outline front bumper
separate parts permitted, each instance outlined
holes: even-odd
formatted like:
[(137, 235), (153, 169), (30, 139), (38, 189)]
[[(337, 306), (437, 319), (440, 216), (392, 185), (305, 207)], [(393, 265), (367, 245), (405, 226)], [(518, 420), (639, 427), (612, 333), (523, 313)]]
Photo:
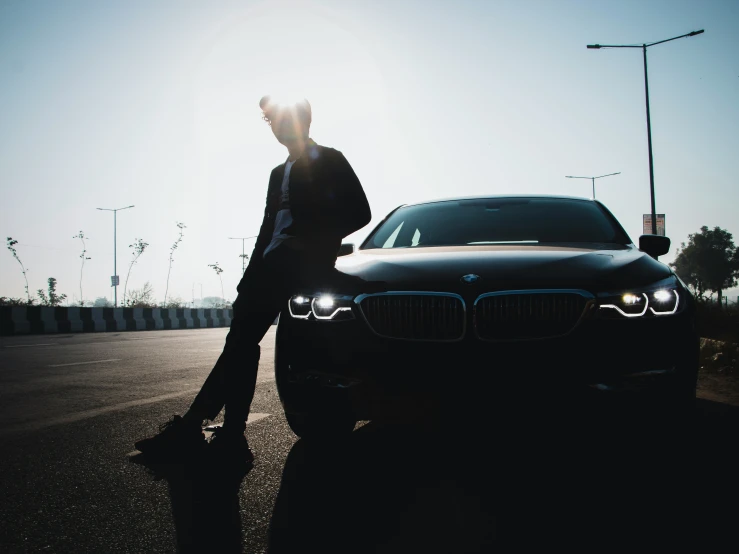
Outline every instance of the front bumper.
[(468, 331), (462, 341), (450, 343), (419, 342), (381, 338), (374, 334), (362, 319), (338, 322), (311, 321), (280, 318), (277, 351), (281, 363), (277, 364), (279, 395), (287, 411), (310, 411), (316, 406), (349, 405), (360, 419), (370, 419), (379, 408), (395, 398), (400, 405), (429, 394), (449, 400), (454, 398), (483, 405), (508, 401), (520, 394), (538, 394), (544, 397), (565, 394), (581, 394), (606, 398), (627, 393), (645, 393), (694, 388), (697, 371), (699, 343), (691, 313), (686, 311), (670, 317), (640, 320), (586, 319), (566, 336), (549, 339), (502, 342), (484, 342)]

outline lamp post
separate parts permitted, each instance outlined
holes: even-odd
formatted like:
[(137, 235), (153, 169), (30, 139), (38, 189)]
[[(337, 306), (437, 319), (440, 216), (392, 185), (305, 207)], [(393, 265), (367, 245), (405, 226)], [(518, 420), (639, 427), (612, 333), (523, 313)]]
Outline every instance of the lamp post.
[(229, 239), (238, 240), (242, 240), (242, 276), (245, 271), (245, 263), (246, 257), (244, 249), (244, 241), (248, 239), (256, 238), (258, 236), (253, 236), (249, 237), (228, 237)]
[(594, 177), (589, 177), (569, 176), (565, 176), (566, 178), (570, 178), (591, 179), (592, 181), (592, 191), (593, 193), (592, 198), (595, 199), (595, 190), (594, 183), (595, 179), (620, 174), (620, 172)]
[(98, 208), (96, 209), (103, 211), (112, 211), (114, 214), (114, 269), (112, 281), (113, 281), (112, 285), (114, 286), (114, 307), (117, 307), (117, 288), (118, 284), (117, 267), (117, 236), (116, 232), (117, 224), (117, 211), (135, 207), (131, 205), (126, 207), (114, 209)]
[(650, 43), (645, 43), (641, 45), (603, 45), (597, 44), (587, 45), (587, 49), (620, 48), (641, 48), (643, 52), (644, 73), (645, 85), (646, 110), (648, 141), (648, 148), (650, 179), (651, 209), (652, 223), (652, 234), (657, 234), (656, 211), (655, 203), (654, 186), (653, 157), (652, 152), (651, 129), (648, 86), (647, 67), (647, 49), (648, 47), (682, 38), (695, 36), (704, 32), (704, 30), (693, 31), (693, 32), (668, 39)]

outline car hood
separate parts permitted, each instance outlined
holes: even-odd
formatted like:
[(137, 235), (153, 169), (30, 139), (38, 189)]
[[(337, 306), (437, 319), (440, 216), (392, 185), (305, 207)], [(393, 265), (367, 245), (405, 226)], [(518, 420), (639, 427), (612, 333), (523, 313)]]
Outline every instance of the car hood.
[[(500, 290), (533, 289), (582, 289), (593, 293), (619, 290), (651, 284), (672, 275), (670, 268), (634, 247), (633, 245), (564, 245), (563, 246), (479, 245), (472, 246), (361, 250), (337, 260), (336, 266), (339, 271), (360, 277), (364, 280), (385, 282), (387, 290), (418, 290), (466, 293), (479, 293)], [(480, 278), (473, 284), (465, 284), (460, 277), (473, 273)]]

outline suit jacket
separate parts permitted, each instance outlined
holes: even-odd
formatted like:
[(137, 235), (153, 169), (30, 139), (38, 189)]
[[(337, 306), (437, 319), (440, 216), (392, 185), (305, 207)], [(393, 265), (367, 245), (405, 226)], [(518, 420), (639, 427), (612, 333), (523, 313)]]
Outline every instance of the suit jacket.
[[(317, 249), (314, 258), (317, 263), (325, 263), (333, 267), (343, 238), (368, 224), (371, 219), (371, 211), (361, 184), (349, 163), (340, 151), (319, 145), (310, 139), (305, 151), (291, 168), (289, 183), (290, 206), (293, 222), (283, 233), (304, 239)], [(273, 169), (270, 176), (263, 221), (245, 276), (253, 272), (263, 263), (263, 252), (272, 240), (285, 168), (285, 162)]]

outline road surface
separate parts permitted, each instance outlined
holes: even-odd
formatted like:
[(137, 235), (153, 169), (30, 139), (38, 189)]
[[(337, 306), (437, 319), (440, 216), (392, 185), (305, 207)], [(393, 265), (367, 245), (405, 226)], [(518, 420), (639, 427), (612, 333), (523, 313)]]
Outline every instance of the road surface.
[(682, 542), (689, 536), (731, 529), (736, 516), (736, 408), (703, 401), (695, 428), (678, 443), (662, 443), (659, 435), (636, 441), (612, 437), (596, 423), (584, 431), (549, 424), (550, 414), (541, 414), (541, 428), (518, 428), (514, 422), (483, 422), (461, 409), (435, 430), (371, 422), (360, 426), (341, 447), (315, 446), (297, 440), (285, 422), (275, 387), (273, 369), (274, 327), (262, 341), (262, 361), (247, 434), (258, 459), (246, 477), (218, 467), (171, 468), (164, 475), (132, 462), (133, 441), (156, 431), (158, 424), (185, 410), (220, 353), (228, 329), (0, 337), (0, 468), (0, 552), (303, 552), (480, 552), (497, 546), (572, 545), (580, 541), (594, 549), (645, 533), (660, 542)]

